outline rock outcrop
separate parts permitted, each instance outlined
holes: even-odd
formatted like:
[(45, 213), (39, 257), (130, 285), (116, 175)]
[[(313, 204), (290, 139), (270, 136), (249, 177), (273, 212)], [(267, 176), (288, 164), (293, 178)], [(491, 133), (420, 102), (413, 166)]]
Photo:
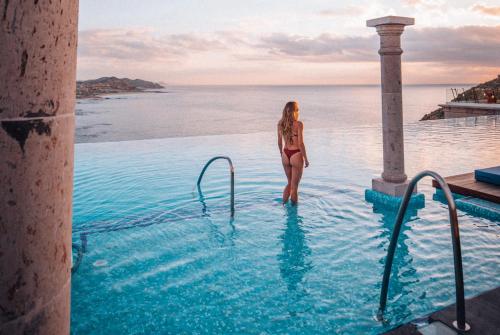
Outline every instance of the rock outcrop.
[(104, 94), (110, 94), (134, 92), (143, 92), (144, 90), (157, 89), (161, 89), (165, 87), (156, 83), (151, 82), (139, 79), (135, 79), (111, 77), (103, 77), (98, 79), (83, 81), (77, 81), (76, 90), (76, 96), (78, 99), (85, 98), (96, 98)]
[(434, 111), (424, 115), (420, 120), (421, 121), (433, 120), (444, 119), (444, 108), (440, 107), (438, 109), (434, 110)]

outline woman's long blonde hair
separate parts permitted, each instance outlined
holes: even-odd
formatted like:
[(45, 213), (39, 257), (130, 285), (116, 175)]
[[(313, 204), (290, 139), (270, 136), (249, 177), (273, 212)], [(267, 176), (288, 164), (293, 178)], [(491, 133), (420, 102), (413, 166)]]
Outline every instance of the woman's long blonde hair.
[(287, 142), (292, 142), (293, 134), (293, 122), (296, 121), (296, 113), (299, 109), (298, 103), (294, 101), (289, 101), (291, 102), (287, 102), (283, 110), (282, 118), (279, 122), (279, 128), (283, 137), (285, 138)]

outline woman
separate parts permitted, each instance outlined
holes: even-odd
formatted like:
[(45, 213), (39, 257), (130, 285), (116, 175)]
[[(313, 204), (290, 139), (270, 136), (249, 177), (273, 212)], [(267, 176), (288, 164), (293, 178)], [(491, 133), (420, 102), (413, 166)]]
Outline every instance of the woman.
[[(303, 123), (299, 120), (299, 107), (297, 102), (293, 101), (286, 104), (283, 111), (282, 117), (278, 124), (278, 144), (280, 152), (282, 158), (282, 162), (288, 182), (283, 192), (283, 205), (287, 202), (291, 196), (292, 205), (298, 204), (298, 186), (302, 175), (304, 164), (307, 168), (309, 164), (303, 139)], [(283, 140), (285, 145), (283, 146)]]

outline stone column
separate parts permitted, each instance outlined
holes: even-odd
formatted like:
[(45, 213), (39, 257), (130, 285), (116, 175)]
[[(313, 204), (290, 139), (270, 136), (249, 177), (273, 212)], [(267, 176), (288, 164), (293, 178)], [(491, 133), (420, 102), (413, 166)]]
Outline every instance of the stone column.
[(374, 190), (394, 196), (402, 196), (407, 186), (407, 177), (404, 170), (404, 150), (401, 75), (401, 57), (402, 51), (400, 42), (400, 38), (405, 26), (414, 24), (414, 18), (389, 16), (367, 21), (367, 27), (376, 27), (377, 32), (380, 36), (381, 76), (382, 100), (383, 149), (383, 157), (384, 169), (382, 174), (382, 178), (372, 179), (372, 187)]
[(69, 334), (70, 310), (72, 187), (73, 181), (74, 114), (78, 0), (33, 0), (0, 0), (0, 249), (0, 334)]

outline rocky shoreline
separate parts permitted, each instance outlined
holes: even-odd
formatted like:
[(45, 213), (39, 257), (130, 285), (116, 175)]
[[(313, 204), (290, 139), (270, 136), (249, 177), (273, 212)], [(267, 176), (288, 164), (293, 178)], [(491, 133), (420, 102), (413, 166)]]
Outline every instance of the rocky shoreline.
[[(498, 92), (500, 89), (500, 74), (495, 79), (482, 83), (467, 90), (463, 92), (458, 94), (458, 96), (449, 102), (458, 102), (466, 100), (472, 100), (475, 95), (477, 90), (490, 90)], [(443, 107), (439, 107), (439, 108), (429, 113), (424, 115), (420, 120), (421, 121), (433, 120), (444, 119), (445, 115), (445, 111)]]
[(139, 79), (135, 79), (111, 77), (104, 77), (96, 79), (83, 81), (77, 81), (76, 86), (76, 99), (85, 99), (92, 98), (96, 99), (100, 98), (104, 95), (126, 93), (147, 92), (158, 93), (163, 91), (150, 91), (153, 90), (163, 89), (165, 87), (160, 84)]
[(424, 115), (420, 120), (420, 121), (435, 120), (444, 119), (444, 109), (443, 107), (439, 107), (439, 108), (431, 112)]

